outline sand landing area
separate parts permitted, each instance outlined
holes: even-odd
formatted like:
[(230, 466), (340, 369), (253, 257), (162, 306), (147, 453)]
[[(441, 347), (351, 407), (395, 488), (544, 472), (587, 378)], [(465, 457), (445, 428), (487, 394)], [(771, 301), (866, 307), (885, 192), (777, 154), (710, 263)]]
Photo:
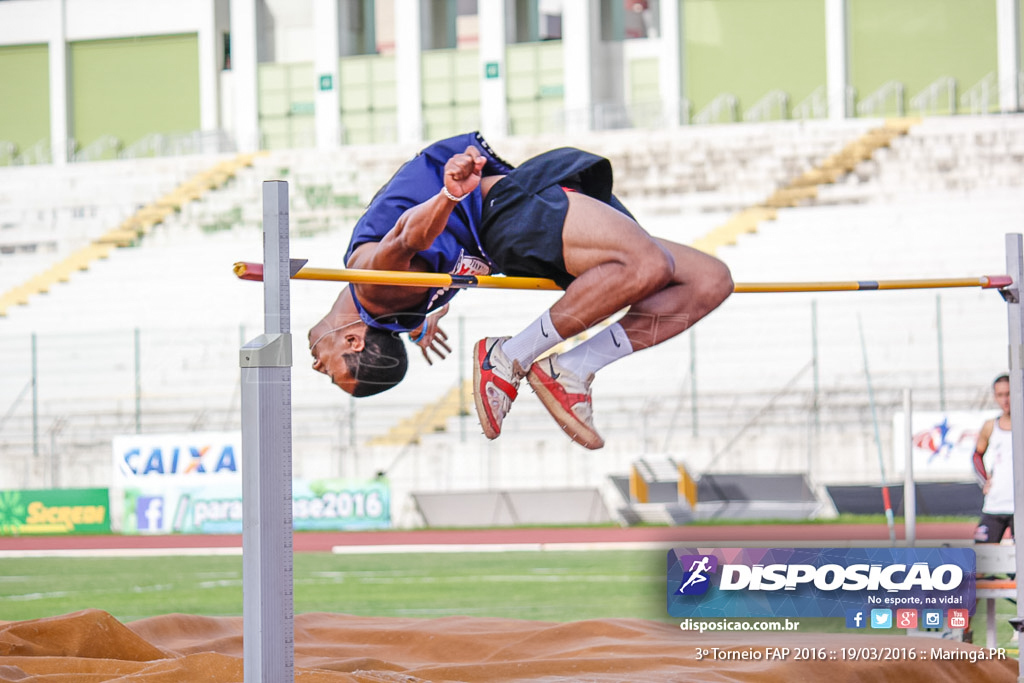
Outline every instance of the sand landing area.
[[(631, 619), (596, 620), (561, 623), (457, 616), (433, 619), (366, 617), (308, 612), (295, 617), (295, 680), (304, 683), (458, 681), (620, 681), (632, 683), (679, 681), (839, 682), (843, 681), (957, 683), (967, 681), (1016, 682), (1017, 660), (995, 657), (973, 645), (936, 639), (867, 635), (785, 633), (765, 635), (728, 636), (682, 632), (677, 624)], [(206, 617), (175, 614), (122, 623), (101, 610), (87, 610), (61, 616), (18, 622), (0, 622), (0, 678), (1, 682), (78, 683), (180, 683), (187, 682), (234, 683), (243, 681), (242, 619), (238, 617)]]

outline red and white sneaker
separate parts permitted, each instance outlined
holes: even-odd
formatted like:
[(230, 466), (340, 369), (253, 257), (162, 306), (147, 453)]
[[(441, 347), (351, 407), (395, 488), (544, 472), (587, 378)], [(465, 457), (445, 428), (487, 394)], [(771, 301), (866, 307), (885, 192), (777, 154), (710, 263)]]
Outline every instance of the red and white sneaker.
[(604, 447), (604, 440), (597, 432), (593, 423), (593, 412), (591, 396), (591, 384), (595, 376), (591, 373), (585, 380), (559, 365), (556, 354), (552, 354), (532, 364), (526, 378), (548, 411), (567, 435), (580, 445), (593, 450)]
[(495, 439), (500, 435), (503, 420), (510, 410), (511, 404), (517, 396), (520, 381), (525, 374), (517, 362), (509, 359), (502, 349), (502, 344), (511, 337), (489, 337), (478, 341), (474, 348), (474, 382), (473, 386), (474, 400), (479, 420), (487, 439)]

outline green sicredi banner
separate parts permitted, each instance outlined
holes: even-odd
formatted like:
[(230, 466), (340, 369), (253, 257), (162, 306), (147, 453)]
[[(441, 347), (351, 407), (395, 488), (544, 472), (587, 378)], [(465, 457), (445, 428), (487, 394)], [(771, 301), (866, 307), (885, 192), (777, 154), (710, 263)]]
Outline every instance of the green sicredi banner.
[(13, 490), (0, 490), (0, 535), (53, 535), (110, 533), (110, 523), (109, 493), (107, 488), (89, 488), (85, 489)]

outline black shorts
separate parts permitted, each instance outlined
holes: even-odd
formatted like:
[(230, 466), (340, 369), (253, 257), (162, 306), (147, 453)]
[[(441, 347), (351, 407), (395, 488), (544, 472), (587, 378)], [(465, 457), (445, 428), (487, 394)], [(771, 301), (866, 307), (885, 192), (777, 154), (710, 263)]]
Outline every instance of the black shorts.
[(974, 539), (976, 543), (999, 543), (1008, 527), (1013, 536), (1013, 514), (1002, 514), (996, 515), (983, 513), (976, 529)]
[(573, 148), (559, 148), (529, 159), (492, 186), (484, 202), (480, 235), (484, 251), (505, 275), (551, 278), (564, 290), (575, 278), (566, 271), (563, 255), (562, 232), (568, 207), (567, 190), (580, 192), (604, 202), (631, 218), (631, 214), (612, 193), (612, 169), (608, 159)]

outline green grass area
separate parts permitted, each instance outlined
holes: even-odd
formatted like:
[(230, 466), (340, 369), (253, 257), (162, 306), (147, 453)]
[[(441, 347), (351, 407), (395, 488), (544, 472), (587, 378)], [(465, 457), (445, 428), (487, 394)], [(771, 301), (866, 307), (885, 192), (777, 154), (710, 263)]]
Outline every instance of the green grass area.
[[(346, 555), (299, 553), (294, 556), (295, 612), (319, 611), (365, 615), (433, 617), (463, 615), (563, 621), (593, 618), (630, 617), (665, 620), (665, 553), (657, 551), (611, 552), (512, 552), (506, 553)], [(175, 612), (216, 616), (242, 614), (242, 561), (240, 557), (180, 557), (150, 558), (62, 558), (0, 559), (0, 620), (24, 620), (90, 608), (104, 609), (122, 621)]]
[[(325, 612), (374, 616), (433, 618), (454, 615), (480, 616), (565, 622), (598, 618), (640, 618), (678, 624), (666, 612), (664, 551), (456, 553), (349, 555), (298, 553), (294, 556), (295, 612)], [(180, 557), (0, 559), (0, 621), (17, 621), (64, 614), (90, 607), (105, 610), (124, 622), (161, 614), (178, 613), (212, 616), (240, 616), (242, 611), (242, 558), (237, 556)], [(878, 630), (848, 631), (843, 619), (800, 619), (800, 631), (878, 635)], [(997, 603), (1000, 646), (1008, 646), (1011, 634), (1007, 619), (1015, 614), (1015, 606), (1002, 599)], [(975, 644), (985, 645), (985, 603), (981, 602), (974, 618)]]

